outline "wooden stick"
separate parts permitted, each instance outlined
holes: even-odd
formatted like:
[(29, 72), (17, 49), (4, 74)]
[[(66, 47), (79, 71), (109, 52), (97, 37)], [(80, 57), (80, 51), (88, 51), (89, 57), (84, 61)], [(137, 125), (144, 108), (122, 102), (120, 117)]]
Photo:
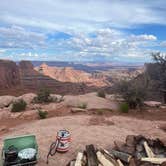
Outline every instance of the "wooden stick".
[(107, 151), (108, 150), (103, 149), (99, 150), (103, 153), (106, 158), (107, 159), (116, 166), (119, 166), (114, 156)]
[(79, 152), (78, 152), (75, 164), (75, 166), (82, 166), (83, 153)]
[(150, 162), (154, 164), (163, 164), (161, 163), (166, 162), (166, 158), (152, 158), (144, 157), (146, 158), (141, 158), (141, 161), (145, 161)]
[(110, 150), (109, 153), (110, 153), (117, 158), (118, 158), (123, 161), (129, 163), (129, 162), (132, 157), (132, 156), (126, 153), (117, 151), (115, 150)]
[(120, 162), (122, 161), (118, 159), (117, 161), (119, 166), (124, 166), (122, 162)]
[(153, 152), (149, 146), (148, 145), (146, 141), (144, 141), (144, 146), (146, 153), (149, 158), (154, 158), (155, 156)]
[(70, 166), (75, 166), (75, 161), (71, 161), (70, 164)]
[(99, 150), (97, 153), (97, 157), (100, 162), (103, 166), (115, 166), (115, 165), (105, 158), (105, 157)]
[(95, 149), (93, 145), (87, 145), (86, 148), (87, 158), (88, 164), (86, 165), (91, 166), (98, 166), (98, 163), (96, 154)]

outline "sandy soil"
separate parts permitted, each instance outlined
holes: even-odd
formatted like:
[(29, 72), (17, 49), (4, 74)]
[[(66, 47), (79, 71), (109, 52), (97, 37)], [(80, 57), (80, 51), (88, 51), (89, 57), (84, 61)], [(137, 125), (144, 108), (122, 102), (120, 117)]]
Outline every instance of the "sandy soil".
[(0, 143), (1, 149), (3, 138), (9, 136), (13, 136), (27, 134), (34, 134), (37, 136), (37, 140), (39, 145), (40, 155), (40, 160), (38, 165), (45, 166), (46, 157), (50, 143), (55, 140), (56, 134), (58, 130), (63, 129), (68, 129), (71, 133), (72, 141), (71, 146), (69, 152), (62, 154), (58, 154), (58, 153), (54, 156), (50, 158), (49, 166), (65, 166), (71, 159), (75, 158), (78, 151), (82, 151), (87, 144), (94, 144), (98, 146), (106, 148), (113, 145), (113, 141), (124, 141), (127, 135), (133, 134), (136, 135), (141, 134), (151, 138), (159, 138), (166, 142), (166, 135), (164, 131), (159, 128), (159, 126), (165, 124), (165, 121), (153, 120), (146, 120), (136, 119), (132, 117), (116, 116), (109, 116), (111, 117), (92, 115), (76, 115), (72, 116), (57, 117), (49, 118), (50, 119), (32, 121), (31, 123), (27, 123), (14, 127), (10, 129), (10, 134), (9, 132), (0, 136)]

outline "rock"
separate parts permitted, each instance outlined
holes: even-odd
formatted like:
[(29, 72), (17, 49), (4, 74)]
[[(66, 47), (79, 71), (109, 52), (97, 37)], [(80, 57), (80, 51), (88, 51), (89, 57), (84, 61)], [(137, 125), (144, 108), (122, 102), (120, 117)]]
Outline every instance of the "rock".
[(135, 151), (135, 147), (134, 146), (130, 147), (128, 146), (124, 146), (123, 148), (123, 152), (133, 155)]
[(5, 126), (0, 126), (0, 132), (7, 131), (9, 129)]
[(32, 103), (33, 100), (37, 95), (33, 93), (29, 93), (25, 94), (16, 98), (16, 101), (18, 98), (18, 100), (22, 99), (28, 104)]
[(1, 89), (5, 89), (10, 88), (16, 86), (20, 84), (19, 69), (15, 62), (8, 60), (0, 60), (0, 72), (1, 76), (0, 81), (0, 87)]
[(136, 146), (135, 145), (135, 136), (133, 135), (128, 135), (126, 138), (126, 145), (130, 147)]
[(30, 119), (28, 120), (37, 119), (38, 118), (38, 114), (37, 110), (28, 110), (30, 111), (26, 111), (21, 115), (21, 119)]
[(76, 108), (72, 108), (71, 111), (73, 113), (84, 112), (88, 111), (86, 109)]
[(122, 146), (124, 146), (124, 142), (120, 141), (114, 141), (114, 145), (115, 145), (114, 149), (118, 151), (120, 151)]
[(143, 103), (147, 106), (152, 107), (159, 107), (163, 104), (161, 102), (153, 101), (146, 101)]
[(14, 112), (16, 113), (11, 113), (10, 117), (14, 119), (19, 118), (23, 115), (23, 112)]
[(166, 106), (164, 105), (160, 106), (161, 109), (165, 109), (166, 111)]
[(8, 107), (15, 99), (17, 97), (11, 96), (0, 96), (0, 108)]

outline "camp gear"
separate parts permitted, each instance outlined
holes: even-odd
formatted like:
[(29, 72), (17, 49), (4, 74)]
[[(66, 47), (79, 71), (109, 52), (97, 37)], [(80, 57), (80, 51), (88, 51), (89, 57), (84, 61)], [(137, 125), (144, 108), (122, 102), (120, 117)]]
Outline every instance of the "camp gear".
[(5, 161), (10, 162), (12, 162), (16, 160), (18, 155), (18, 149), (16, 148), (12, 145), (5, 151)]
[[(19, 165), (19, 166), (28, 164), (31, 165), (35, 165), (37, 163), (38, 153), (38, 146), (36, 141), (36, 137), (33, 135), (29, 135), (25, 136), (21, 136), (9, 138), (5, 139), (4, 141), (2, 153), (2, 165), (5, 166), (15, 165)], [(34, 158), (32, 160), (26, 159), (21, 159), (18, 155), (19, 154), (20, 154), (22, 150), (27, 150), (25, 149), (30, 148), (35, 149), (35, 153), (36, 151)], [(11, 146), (14, 147), (13, 149), (12, 147), (13, 159), (13, 160), (7, 161), (7, 154), (11, 148)], [(16, 150), (17, 148), (17, 159), (16, 157), (14, 161), (14, 154), (16, 155)], [(14, 153), (14, 149), (15, 147), (15, 153)]]
[(65, 130), (60, 130), (57, 132), (56, 141), (51, 144), (50, 147), (47, 157), (47, 163), (48, 165), (48, 160), (49, 156), (53, 156), (57, 153), (55, 152), (67, 152), (69, 149), (70, 142), (71, 140), (69, 131)]
[(32, 148), (25, 148), (27, 149), (22, 149), (24, 150), (19, 151), (18, 156), (20, 159), (27, 159), (32, 160), (36, 155), (36, 150)]
[(70, 133), (68, 131), (64, 130), (60, 130), (57, 135), (57, 140), (59, 140), (59, 143), (57, 147), (57, 152), (67, 152), (69, 149), (71, 138), (70, 137)]

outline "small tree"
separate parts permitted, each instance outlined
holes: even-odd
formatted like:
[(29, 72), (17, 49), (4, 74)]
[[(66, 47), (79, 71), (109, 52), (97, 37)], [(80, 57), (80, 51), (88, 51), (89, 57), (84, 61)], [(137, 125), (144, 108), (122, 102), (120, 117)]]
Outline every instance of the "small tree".
[(40, 109), (38, 109), (38, 114), (40, 119), (46, 119), (48, 114), (48, 112), (47, 111), (43, 111)]
[(129, 105), (126, 103), (121, 103), (119, 106), (119, 111), (123, 113), (128, 113), (129, 109)]
[(33, 100), (35, 100), (35, 102), (41, 103), (50, 102), (51, 101), (50, 92), (48, 89), (44, 88), (45, 89), (40, 89), (37, 94), (37, 97)]
[(143, 104), (144, 98), (145, 100), (146, 92), (145, 87), (142, 85), (140, 85), (135, 81), (136, 82), (132, 81), (121, 81), (117, 87), (119, 89), (117, 89), (120, 94), (121, 94), (124, 99), (127, 104), (128, 102), (129, 107), (133, 109), (136, 109), (138, 107), (140, 108)]
[(100, 97), (105, 98), (106, 96), (105, 91), (103, 90), (101, 90), (97, 92), (97, 96)]
[(163, 93), (164, 102), (166, 103), (166, 54), (163, 54), (159, 52), (157, 53), (152, 53), (152, 57), (154, 61), (158, 66), (158, 74), (157, 72), (158, 80), (159, 80), (161, 85), (161, 89), (160, 89)]
[(27, 105), (27, 103), (22, 99), (20, 100), (19, 100), (13, 103), (12, 107), (11, 112), (20, 112), (25, 110)]

